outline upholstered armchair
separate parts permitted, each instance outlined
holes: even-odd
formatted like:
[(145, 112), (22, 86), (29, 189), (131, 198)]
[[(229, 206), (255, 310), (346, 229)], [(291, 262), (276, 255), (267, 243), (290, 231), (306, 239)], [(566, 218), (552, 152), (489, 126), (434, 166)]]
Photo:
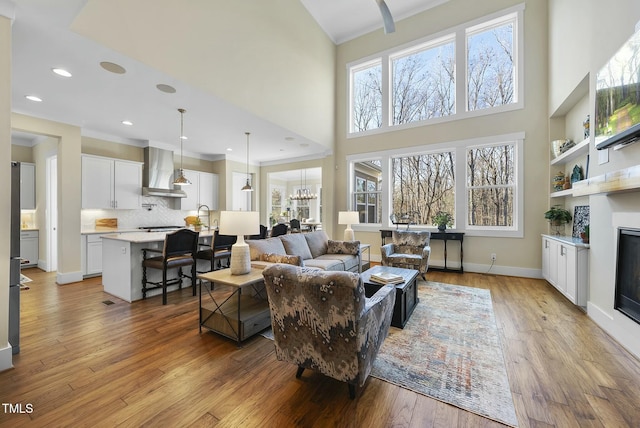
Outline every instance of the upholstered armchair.
[(299, 379), (305, 369), (311, 369), (348, 384), (350, 397), (354, 399), (356, 386), (364, 385), (380, 348), (389, 331), (395, 298), (395, 287), (391, 285), (384, 286), (370, 298), (366, 298), (363, 284), (359, 274), (341, 271), (326, 271), (282, 264), (276, 264), (264, 269), (263, 274), (269, 302), (276, 354), (278, 360), (291, 362), (299, 367), (296, 375)]
[(424, 280), (428, 268), (430, 253), (430, 232), (426, 231), (400, 231), (396, 230), (392, 232), (392, 242), (381, 246), (381, 265), (386, 266), (418, 270)]

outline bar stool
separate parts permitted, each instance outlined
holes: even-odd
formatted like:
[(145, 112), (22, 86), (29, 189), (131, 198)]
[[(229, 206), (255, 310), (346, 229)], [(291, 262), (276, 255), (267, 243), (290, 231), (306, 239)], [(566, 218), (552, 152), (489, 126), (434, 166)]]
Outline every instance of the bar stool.
[[(167, 287), (170, 285), (180, 284), (180, 289), (182, 285), (182, 279), (186, 277), (191, 279), (194, 297), (196, 294), (196, 258), (199, 233), (188, 229), (181, 229), (171, 233), (167, 233), (162, 250), (148, 248), (142, 249), (143, 253), (142, 271), (142, 291), (143, 299), (146, 299), (147, 292), (154, 289), (162, 288), (162, 304), (167, 305)], [(162, 281), (149, 281), (147, 278), (147, 268), (162, 270)], [(167, 271), (173, 268), (178, 268), (178, 276), (167, 281)], [(183, 267), (191, 266), (191, 274), (190, 276), (183, 273)], [(159, 253), (160, 255), (151, 257), (147, 257), (147, 253)]]

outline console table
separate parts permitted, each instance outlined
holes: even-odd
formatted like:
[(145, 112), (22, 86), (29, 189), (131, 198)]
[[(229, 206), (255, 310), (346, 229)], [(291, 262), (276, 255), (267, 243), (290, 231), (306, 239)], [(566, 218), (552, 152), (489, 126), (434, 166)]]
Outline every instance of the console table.
[[(464, 232), (432, 232), (429, 239), (436, 240), (440, 240), (444, 241), (444, 266), (440, 267), (430, 265), (429, 268), (436, 271), (442, 271), (463, 273), (463, 246)], [(460, 241), (460, 269), (454, 269), (447, 267), (447, 241)], [(380, 229), (381, 235), (382, 245), (385, 245), (386, 238), (391, 238), (393, 230), (385, 229)]]

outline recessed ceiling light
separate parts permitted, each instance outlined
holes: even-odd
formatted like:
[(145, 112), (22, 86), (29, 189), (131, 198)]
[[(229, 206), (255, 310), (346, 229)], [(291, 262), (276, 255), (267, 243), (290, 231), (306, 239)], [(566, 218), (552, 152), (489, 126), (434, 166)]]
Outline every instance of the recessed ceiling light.
[(26, 95), (25, 98), (31, 101), (38, 102), (42, 102), (42, 99), (34, 95)]
[(293, 141), (296, 139), (293, 137), (289, 136), (284, 138), (286, 139), (284, 140), (289, 141)]
[(187, 136), (183, 135), (179, 137), (181, 138), (179, 139), (186, 140), (189, 138)]
[(228, 148), (227, 147), (226, 151), (230, 152), (234, 150), (232, 148)]
[(122, 74), (126, 73), (126, 69), (118, 64), (106, 61), (102, 61), (104, 62), (100, 62), (100, 66), (107, 71), (117, 74)]
[(123, 125), (132, 126), (133, 124), (133, 122), (128, 120), (124, 120), (121, 122)]
[(309, 144), (307, 143), (302, 143), (301, 142), (300, 147), (309, 147)]
[(72, 74), (68, 71), (64, 69), (60, 68), (52, 68), (52, 71), (56, 74), (63, 77), (68, 77), (66, 78), (72, 77)]
[(165, 84), (157, 84), (156, 87), (159, 91), (166, 93), (175, 93), (176, 91), (177, 90), (173, 87), (169, 85)]

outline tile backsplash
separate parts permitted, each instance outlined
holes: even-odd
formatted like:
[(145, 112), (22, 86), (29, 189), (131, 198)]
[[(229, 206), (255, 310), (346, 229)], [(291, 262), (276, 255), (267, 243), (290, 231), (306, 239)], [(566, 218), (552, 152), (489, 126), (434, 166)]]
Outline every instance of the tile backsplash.
[[(151, 209), (145, 208), (130, 210), (100, 210), (94, 209), (81, 211), (81, 216), (82, 230), (91, 230), (95, 228), (95, 220), (102, 218), (118, 218), (118, 229), (133, 229), (142, 226), (185, 226), (184, 218), (190, 215), (195, 215), (196, 211), (179, 210), (173, 209), (174, 200), (167, 198), (146, 196), (141, 198), (143, 206), (149, 206)], [(211, 224), (214, 225), (214, 220), (219, 214), (213, 211), (211, 213)], [(201, 212), (201, 217), (206, 224), (206, 212)]]

